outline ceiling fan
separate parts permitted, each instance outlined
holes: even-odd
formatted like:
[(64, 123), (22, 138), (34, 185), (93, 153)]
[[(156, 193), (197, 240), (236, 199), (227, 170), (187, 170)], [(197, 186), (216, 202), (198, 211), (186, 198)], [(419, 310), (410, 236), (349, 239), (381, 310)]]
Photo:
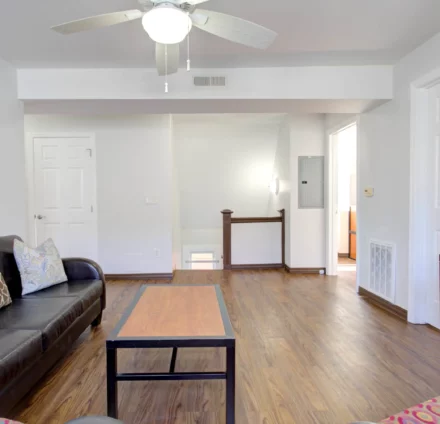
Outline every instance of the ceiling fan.
[(141, 19), (144, 28), (152, 40), (156, 42), (156, 62), (159, 75), (169, 75), (178, 71), (179, 63), (179, 43), (183, 41), (190, 32), (193, 26), (219, 37), (254, 48), (265, 49), (271, 45), (277, 36), (275, 32), (259, 25), (240, 18), (217, 12), (198, 9), (198, 5), (210, 0), (138, 0), (142, 10), (130, 10), (105, 14), (77, 20), (52, 27), (54, 31), (63, 34), (70, 34), (109, 26), (134, 20)]

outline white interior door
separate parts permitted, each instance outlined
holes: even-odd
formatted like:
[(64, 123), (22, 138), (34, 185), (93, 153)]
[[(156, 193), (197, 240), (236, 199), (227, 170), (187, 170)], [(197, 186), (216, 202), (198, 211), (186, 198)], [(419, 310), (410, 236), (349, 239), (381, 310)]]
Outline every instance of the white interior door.
[(94, 141), (93, 137), (33, 137), (34, 166), (34, 209), (36, 244), (40, 244), (49, 238), (53, 239), (59, 250), (62, 257), (84, 257), (97, 260), (97, 219), (96, 196), (96, 167)]
[(430, 215), (427, 221), (430, 227), (432, 245), (430, 259), (430, 280), (431, 282), (427, 299), (429, 311), (428, 317), (428, 323), (440, 329), (440, 230), (440, 84), (430, 89), (430, 105), (429, 110), (431, 126), (431, 153), (432, 162), (428, 164), (429, 170), (429, 174), (432, 178), (432, 203), (429, 211)]

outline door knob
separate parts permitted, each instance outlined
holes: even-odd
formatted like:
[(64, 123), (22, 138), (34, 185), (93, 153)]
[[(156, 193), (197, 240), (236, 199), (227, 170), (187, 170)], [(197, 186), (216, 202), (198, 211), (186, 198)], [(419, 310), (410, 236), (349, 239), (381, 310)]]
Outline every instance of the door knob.
[(45, 218), (45, 216), (38, 214), (40, 215), (36, 215), (35, 218), (41, 220)]

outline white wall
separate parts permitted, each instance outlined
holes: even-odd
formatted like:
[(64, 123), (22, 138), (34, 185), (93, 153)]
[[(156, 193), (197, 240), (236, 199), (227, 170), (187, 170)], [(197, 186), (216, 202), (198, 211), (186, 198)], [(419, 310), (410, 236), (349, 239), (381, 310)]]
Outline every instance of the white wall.
[(326, 267), (325, 252), (325, 209), (298, 209), (298, 156), (325, 156), (325, 134), (324, 115), (313, 115), (291, 116), (290, 121), (291, 196), (290, 229), (290, 268), (322, 268)]
[[(393, 102), (361, 116), (359, 128), (360, 146), (360, 155), (361, 159), (358, 170), (360, 183), (360, 188), (373, 187), (375, 192), (372, 198), (361, 196), (359, 200), (358, 210), (362, 217), (360, 223), (361, 237), (358, 241), (358, 255), (360, 267), (360, 285), (368, 289), (369, 283), (369, 243), (372, 238), (379, 240), (396, 244), (396, 304), (404, 308), (408, 306), (408, 270), (409, 222), (409, 128), (404, 120), (400, 120), (399, 103)], [(406, 126), (408, 134), (404, 133)], [(409, 122), (409, 109), (407, 118)]]
[[(228, 208), (233, 210), (235, 216), (266, 216), (269, 193), (269, 185), (271, 178), (276, 148), (280, 115), (226, 115), (183, 115), (174, 117), (174, 141), (177, 155), (178, 181), (180, 193), (181, 225), (184, 230), (218, 230), (222, 228), (222, 219), (221, 210)], [(186, 238), (192, 233), (187, 231)]]
[(17, 74), (16, 69), (0, 59), (0, 180), (1, 190), (0, 213), (0, 235), (16, 234), (26, 239), (27, 234), (25, 165), (23, 119), (23, 106), (17, 99)]
[[(395, 243), (397, 251), (396, 278), (396, 304), (404, 308), (408, 307), (408, 262), (409, 240), (409, 209), (410, 199), (409, 195), (410, 179), (410, 86), (412, 82), (435, 69), (440, 67), (440, 33), (398, 62), (394, 69), (394, 100), (361, 116), (360, 125), (361, 169), (359, 170), (361, 187), (370, 186), (375, 187), (375, 196), (371, 198), (362, 197), (357, 209), (362, 208), (363, 237), (360, 241), (359, 257), (368, 264), (368, 245), (370, 237)], [(364, 266), (361, 272), (361, 285), (368, 288), (368, 266)]]
[(357, 116), (356, 114), (342, 113), (331, 113), (325, 115), (325, 126), (326, 132), (335, 132), (339, 130), (344, 126), (348, 125), (352, 123), (356, 120)]
[(223, 242), (223, 231), (221, 227), (217, 228), (209, 229), (182, 229), (181, 236), (182, 244), (191, 245), (213, 245), (222, 246)]
[[(142, 116), (83, 117), (79, 116), (36, 115), (25, 117), (25, 132), (91, 132), (96, 134), (97, 153), (98, 228), (99, 261), (106, 273), (169, 273), (172, 269), (172, 157), (170, 130), (170, 117), (166, 115)], [(157, 205), (147, 206), (145, 202), (146, 197), (157, 201)], [(160, 249), (160, 257), (155, 257), (154, 249)]]
[(177, 155), (174, 137), (174, 125), (173, 118), (170, 116), (170, 141), (172, 148), (172, 215), (173, 219), (172, 228), (172, 254), (173, 270), (178, 269), (182, 269), (182, 234), (181, 227), (180, 204), (180, 195), (178, 178), (177, 159)]
[(272, 177), (279, 179), (279, 194), (269, 193), (269, 202), (267, 216), (278, 216), (278, 210), (285, 209), (286, 228), (285, 251), (285, 260), (287, 265), (291, 267), (291, 245), (290, 230), (291, 226), (290, 222), (291, 196), (291, 178), (290, 137), (290, 118), (287, 114), (281, 122), (278, 134), (278, 140), (276, 154), (272, 173)]

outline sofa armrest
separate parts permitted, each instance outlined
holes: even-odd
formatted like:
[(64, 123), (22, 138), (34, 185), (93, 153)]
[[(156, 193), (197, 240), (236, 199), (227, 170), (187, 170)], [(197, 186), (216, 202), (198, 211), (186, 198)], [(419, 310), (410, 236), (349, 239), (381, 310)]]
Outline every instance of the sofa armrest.
[(103, 284), (102, 309), (106, 308), (105, 307), (106, 295), (106, 289), (105, 285), (106, 283), (104, 274), (100, 266), (95, 262), (89, 259), (81, 258), (67, 258), (62, 260), (67, 277), (69, 281), (80, 280), (101, 280)]

